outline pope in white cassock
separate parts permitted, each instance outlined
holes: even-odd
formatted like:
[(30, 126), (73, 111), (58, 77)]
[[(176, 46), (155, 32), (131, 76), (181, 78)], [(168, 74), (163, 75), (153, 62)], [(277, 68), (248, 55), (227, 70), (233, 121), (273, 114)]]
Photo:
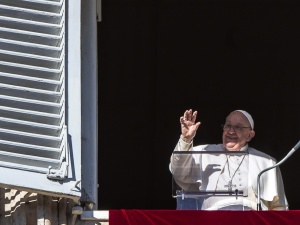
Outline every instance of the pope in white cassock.
[[(228, 191), (235, 190), (246, 190), (247, 196), (240, 198), (234, 198), (229, 196), (208, 198), (201, 203), (200, 209), (209, 210), (240, 210), (242, 205), (243, 210), (257, 210), (257, 176), (263, 170), (276, 164), (276, 160), (270, 156), (247, 145), (255, 135), (254, 126), (254, 122), (250, 114), (243, 110), (235, 110), (228, 115), (223, 126), (222, 144), (212, 144), (193, 146), (193, 139), (201, 122), (196, 122), (197, 112), (190, 109), (185, 111), (184, 115), (180, 119), (182, 133), (174, 151), (209, 151), (213, 152), (240, 151), (239, 153), (245, 152), (246, 154), (172, 154), (170, 162), (170, 170), (176, 183), (185, 191), (221, 191), (227, 189)], [(288, 205), (284, 191), (284, 187), (279, 166), (262, 174), (260, 181), (260, 199), (262, 210), (288, 210)]]

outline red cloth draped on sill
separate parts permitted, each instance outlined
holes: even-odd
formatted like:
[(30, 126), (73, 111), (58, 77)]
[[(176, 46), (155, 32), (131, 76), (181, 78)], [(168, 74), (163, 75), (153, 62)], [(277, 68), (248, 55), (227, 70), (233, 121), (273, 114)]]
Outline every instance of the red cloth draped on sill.
[(109, 210), (109, 225), (300, 225), (300, 210), (278, 211), (221, 211), (223, 210), (215, 211), (193, 210)]

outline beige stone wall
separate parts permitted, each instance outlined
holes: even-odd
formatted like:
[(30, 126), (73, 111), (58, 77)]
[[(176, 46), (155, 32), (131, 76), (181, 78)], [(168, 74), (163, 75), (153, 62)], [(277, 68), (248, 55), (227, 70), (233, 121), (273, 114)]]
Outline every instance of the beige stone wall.
[(0, 224), (3, 225), (91, 225), (100, 224), (100, 223), (80, 221), (80, 218), (76, 215), (72, 215), (72, 209), (75, 205), (74, 201), (70, 199), (47, 196), (29, 192), (12, 189), (0, 188)]

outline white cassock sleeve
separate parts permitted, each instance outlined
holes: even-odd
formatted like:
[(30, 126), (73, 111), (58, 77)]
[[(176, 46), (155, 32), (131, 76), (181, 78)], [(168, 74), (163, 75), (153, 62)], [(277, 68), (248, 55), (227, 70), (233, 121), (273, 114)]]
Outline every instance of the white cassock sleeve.
[[(187, 190), (199, 190), (199, 185), (201, 185), (200, 174), (200, 168), (199, 159), (192, 154), (172, 154), (170, 161), (169, 168), (176, 182), (182, 189)], [(180, 138), (174, 150), (175, 151), (188, 151), (192, 149), (193, 147), (193, 143), (187, 143), (185, 142)]]

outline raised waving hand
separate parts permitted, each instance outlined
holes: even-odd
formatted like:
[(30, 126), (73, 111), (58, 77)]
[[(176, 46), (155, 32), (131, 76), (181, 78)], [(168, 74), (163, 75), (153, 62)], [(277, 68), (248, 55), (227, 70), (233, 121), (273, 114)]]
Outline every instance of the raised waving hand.
[(202, 122), (196, 122), (197, 115), (197, 111), (194, 111), (193, 113), (192, 109), (190, 109), (185, 111), (183, 116), (180, 117), (181, 129), (182, 135), (182, 139), (186, 142), (190, 143), (195, 136), (198, 128), (201, 123)]

